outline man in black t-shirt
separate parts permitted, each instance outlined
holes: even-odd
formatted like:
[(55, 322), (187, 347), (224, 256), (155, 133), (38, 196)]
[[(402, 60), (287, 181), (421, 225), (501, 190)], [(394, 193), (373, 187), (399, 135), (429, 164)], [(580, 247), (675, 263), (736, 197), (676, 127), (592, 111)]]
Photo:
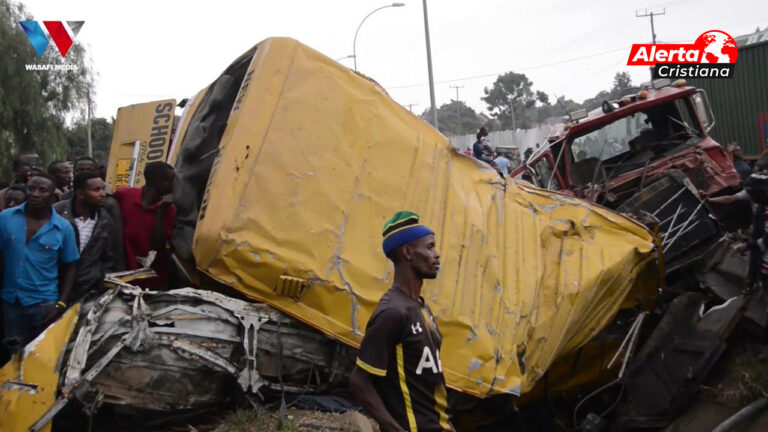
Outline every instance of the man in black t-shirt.
[(435, 279), (439, 270), (439, 254), (436, 249), (433, 231), (419, 223), (419, 217), (414, 212), (397, 212), (385, 225), (383, 231), (383, 251), (395, 266), (394, 285), (382, 296), (367, 325), (355, 367), (350, 378), (351, 392), (366, 412), (378, 422), (382, 431), (453, 431), (446, 401), (447, 396), (440, 357), (441, 336), (431, 311), (420, 295), (424, 279)]
[(488, 131), (485, 127), (481, 127), (476, 134), (476, 141), (472, 147), (473, 153), (473, 157), (477, 159), (487, 161), (485, 155), (486, 150), (490, 150), (487, 144), (484, 140), (488, 135)]

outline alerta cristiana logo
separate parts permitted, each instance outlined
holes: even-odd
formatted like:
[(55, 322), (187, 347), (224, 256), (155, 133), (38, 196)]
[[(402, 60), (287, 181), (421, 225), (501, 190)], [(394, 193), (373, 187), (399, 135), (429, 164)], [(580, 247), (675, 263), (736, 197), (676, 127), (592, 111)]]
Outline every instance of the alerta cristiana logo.
[(738, 56), (738, 51), (735, 41), (728, 33), (718, 30), (710, 30), (699, 36), (693, 44), (633, 44), (629, 57), (627, 65), (634, 66), (654, 66), (653, 73), (653, 78), (729, 78), (733, 75), (736, 61)]
[[(62, 57), (66, 58), (75, 39), (83, 26), (84, 21), (35, 21), (27, 20), (25, 21), (20, 21), (20, 25), (39, 57), (43, 56), (51, 41), (54, 43)], [(27, 64), (27, 70), (73, 70), (78, 68), (78, 65), (62, 64)]]

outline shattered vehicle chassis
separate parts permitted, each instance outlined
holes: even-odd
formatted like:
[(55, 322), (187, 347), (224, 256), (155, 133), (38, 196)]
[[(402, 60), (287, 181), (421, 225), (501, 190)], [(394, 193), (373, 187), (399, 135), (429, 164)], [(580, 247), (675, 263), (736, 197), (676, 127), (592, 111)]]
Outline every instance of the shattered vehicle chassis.
[(117, 288), (109, 291), (85, 307), (71, 344), (67, 350), (61, 374), (60, 395), (50, 409), (32, 426), (31, 431), (39, 431), (74, 398), (83, 404), (86, 412), (94, 412), (102, 402), (142, 409), (168, 411), (206, 407), (232, 398), (234, 386), (253, 394), (265, 389), (301, 392), (314, 392), (342, 385), (354, 362), (354, 351), (344, 345), (331, 343), (320, 333), (266, 305), (249, 303), (214, 292), (188, 288), (164, 292), (146, 291), (112, 279)]

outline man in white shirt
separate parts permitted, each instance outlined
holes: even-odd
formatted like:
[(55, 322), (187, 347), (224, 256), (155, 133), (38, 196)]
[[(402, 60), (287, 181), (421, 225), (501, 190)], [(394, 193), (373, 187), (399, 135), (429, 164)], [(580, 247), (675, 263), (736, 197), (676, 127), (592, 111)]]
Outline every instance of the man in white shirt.
[(94, 172), (80, 173), (75, 178), (73, 184), (73, 195), (71, 199), (60, 201), (54, 205), (54, 209), (73, 226), (81, 258), (78, 263), (75, 275), (75, 282), (71, 299), (78, 299), (90, 293), (99, 293), (103, 288), (103, 281), (106, 273), (123, 270), (122, 262), (115, 259), (116, 252), (123, 249), (123, 243), (118, 224), (104, 207), (106, 201), (105, 182)]

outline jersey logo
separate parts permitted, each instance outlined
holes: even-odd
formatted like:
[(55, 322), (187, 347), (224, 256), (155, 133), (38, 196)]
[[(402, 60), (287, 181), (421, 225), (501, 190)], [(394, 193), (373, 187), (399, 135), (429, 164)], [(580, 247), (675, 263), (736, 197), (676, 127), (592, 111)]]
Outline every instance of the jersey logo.
[(421, 326), (420, 322), (416, 322), (415, 324), (411, 324), (411, 328), (414, 335), (417, 334), (421, 333), (423, 331)]
[(431, 369), (433, 373), (437, 374), (438, 372), (442, 373), (442, 367), (439, 354), (439, 350), (436, 350), (436, 354), (434, 357), (428, 346), (425, 346), (420, 360), (418, 365), (416, 369), (416, 374), (421, 376), (423, 369)]

